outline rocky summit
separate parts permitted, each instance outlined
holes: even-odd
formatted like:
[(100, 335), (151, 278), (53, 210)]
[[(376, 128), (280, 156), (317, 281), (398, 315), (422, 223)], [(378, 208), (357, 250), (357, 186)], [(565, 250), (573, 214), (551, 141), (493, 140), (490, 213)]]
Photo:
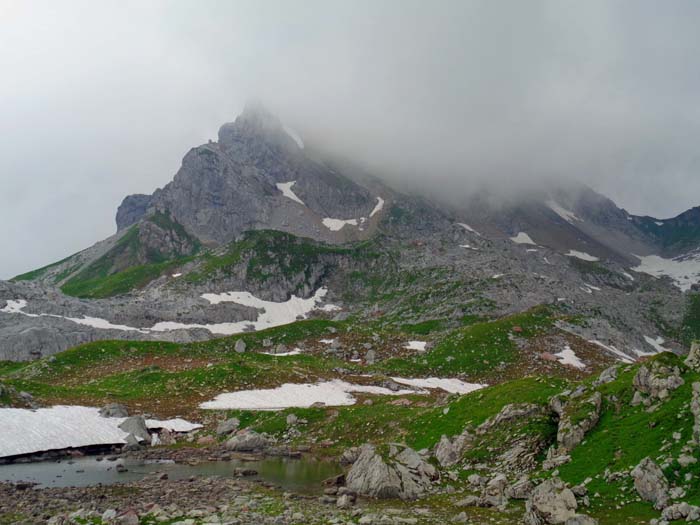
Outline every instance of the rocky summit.
[[(573, 525), (699, 521), (700, 477), (697, 460), (700, 443), (700, 215), (697, 207), (668, 220), (630, 214), (588, 187), (572, 183), (529, 188), (513, 197), (482, 188), (460, 201), (408, 193), (310, 143), (256, 103), (218, 131), (218, 140), (190, 149), (171, 182), (151, 194), (126, 196), (117, 211), (114, 235), (60, 261), (0, 283), (0, 523), (359, 524), (517, 523)], [(46, 461), (43, 476), (32, 470), (35, 461)], [(58, 461), (62, 471), (47, 478)]]

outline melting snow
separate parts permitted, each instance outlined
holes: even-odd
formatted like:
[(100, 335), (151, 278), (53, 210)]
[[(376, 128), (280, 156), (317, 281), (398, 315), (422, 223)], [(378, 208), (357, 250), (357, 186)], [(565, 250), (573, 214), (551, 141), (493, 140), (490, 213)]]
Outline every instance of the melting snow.
[(284, 124), (283, 128), (286, 133), (291, 137), (300, 149), (304, 149), (304, 143), (301, 137), (297, 131), (292, 128), (285, 125)]
[[(306, 318), (310, 312), (318, 308), (327, 293), (327, 288), (323, 287), (318, 289), (312, 297), (305, 299), (293, 295), (288, 301), (280, 303), (258, 299), (248, 292), (230, 292), (218, 294), (205, 294), (201, 296), (212, 304), (218, 304), (224, 302), (232, 302), (262, 310), (255, 321), (243, 321), (213, 324), (189, 324), (174, 322), (160, 322), (149, 328), (136, 328), (124, 325), (115, 325), (104, 319), (89, 317), (77, 318), (67, 317), (51, 314), (32, 314), (22, 311), (27, 305), (27, 300), (8, 300), (6, 306), (0, 310), (1, 313), (19, 314), (31, 317), (37, 317), (44, 316), (64, 319), (79, 324), (93, 327), (99, 329), (110, 329), (126, 331), (134, 331), (142, 333), (159, 332), (182, 329), (201, 328), (209, 330), (212, 334), (227, 335), (232, 335), (252, 329), (259, 330), (291, 323), (300, 318)], [(325, 311), (333, 311), (339, 309), (334, 305), (325, 305), (321, 308)]]
[(391, 377), (394, 381), (400, 384), (411, 386), (417, 388), (440, 389), (449, 393), (466, 394), (484, 388), (489, 385), (481, 384), (467, 383), (455, 378), (414, 378), (410, 379), (397, 377)]
[(183, 275), (181, 274), (183, 273), (175, 273), (171, 275), (173, 278), (177, 278)]
[(329, 218), (324, 218), (322, 221), (323, 225), (332, 231), (338, 231), (342, 229), (345, 225), (358, 226), (358, 219), (351, 219), (345, 220)]
[[(146, 422), (147, 429), (166, 429), (172, 432), (185, 433), (202, 428), (204, 425), (192, 423), (181, 418), (175, 418), (167, 420), (147, 419)], [(102, 418), (105, 419), (112, 419), (110, 418)]]
[(555, 201), (550, 199), (546, 203), (547, 207), (549, 208), (566, 221), (572, 224), (575, 219), (575, 221), (584, 222), (580, 218), (575, 215), (575, 213), (562, 207)]
[(632, 358), (615, 347), (611, 345), (606, 345), (598, 340), (592, 340), (588, 342), (590, 342), (597, 345), (610, 352), (614, 354), (623, 362), (628, 363), (632, 363), (634, 362)]
[(656, 255), (640, 256), (635, 256), (641, 260), (640, 265), (632, 269), (637, 272), (646, 273), (655, 277), (669, 276), (674, 281), (675, 285), (683, 291), (689, 290), (694, 283), (700, 281), (700, 260), (697, 256), (684, 258), (678, 257), (674, 259), (666, 259)]
[(585, 363), (580, 360), (575, 353), (570, 347), (569, 345), (566, 345), (563, 350), (553, 355), (558, 359), (561, 364), (568, 365), (578, 369), (582, 369), (586, 367)]
[(291, 188), (297, 181), (289, 181), (291, 182), (280, 183), (276, 183), (276, 187), (281, 191), (284, 196), (300, 204), (305, 206), (304, 202), (293, 192)]
[[(107, 418), (100, 416), (98, 408), (79, 406), (55, 406), (50, 408), (42, 408), (35, 410), (8, 408), (0, 408), (0, 457), (34, 453), (43, 451), (99, 445), (125, 444), (128, 433), (118, 428), (125, 418)], [(165, 420), (147, 420), (147, 427), (152, 428), (167, 428), (177, 432), (186, 432), (202, 427), (181, 419)]]
[(510, 240), (515, 243), (520, 244), (527, 244), (536, 245), (536, 243), (532, 240), (528, 234), (523, 232), (519, 232), (515, 237), (511, 237)]
[(367, 393), (381, 395), (404, 395), (416, 392), (412, 390), (400, 390), (395, 392), (387, 388), (352, 384), (339, 380), (332, 380), (313, 384), (297, 384), (287, 383), (272, 389), (261, 389), (249, 390), (220, 394), (213, 400), (201, 404), (199, 408), (222, 410), (234, 409), (245, 410), (279, 410), (287, 408), (306, 408), (316, 403), (322, 403), (328, 406), (347, 406), (355, 404), (356, 400), (350, 393)]
[(327, 294), (327, 289), (323, 287), (318, 289), (313, 296), (307, 299), (303, 299), (293, 295), (287, 302), (280, 302), (266, 301), (257, 298), (248, 292), (232, 292), (217, 294), (202, 294), (203, 298), (213, 304), (218, 304), (222, 302), (232, 302), (262, 310), (256, 321), (241, 321), (237, 322), (201, 325), (197, 324), (188, 324), (173, 322), (164, 322), (158, 323), (151, 328), (152, 331), (165, 331), (177, 329), (204, 328), (215, 334), (230, 335), (242, 332), (251, 329), (260, 330), (291, 323), (300, 318), (306, 318), (309, 313), (314, 310)]
[(457, 223), (458, 225), (462, 227), (466, 230), (479, 236), (481, 236), (481, 234), (468, 225), (464, 223)]
[(383, 209), (385, 201), (380, 197), (377, 197), (377, 203), (373, 210), (371, 212), (369, 216), (370, 218), (374, 216), (375, 214), (380, 212)]
[(574, 250), (570, 250), (565, 256), (578, 258), (585, 261), (594, 262), (599, 261), (600, 259), (587, 253)]
[(409, 341), (408, 343), (404, 345), (405, 350), (406, 349), (420, 351), (422, 352), (426, 350), (426, 348), (427, 342), (423, 341)]
[(287, 352), (283, 352), (277, 353), (267, 352), (262, 354), (272, 356), (279, 357), (292, 356), (301, 354), (302, 352), (299, 348), (295, 348), (292, 350)]
[(645, 352), (637, 350), (637, 352), (640, 356), (651, 355), (655, 355), (653, 354), (669, 351), (662, 346), (665, 342), (664, 338), (659, 336), (655, 339), (648, 336), (644, 336), (645, 341), (651, 346), (655, 349), (655, 352)]

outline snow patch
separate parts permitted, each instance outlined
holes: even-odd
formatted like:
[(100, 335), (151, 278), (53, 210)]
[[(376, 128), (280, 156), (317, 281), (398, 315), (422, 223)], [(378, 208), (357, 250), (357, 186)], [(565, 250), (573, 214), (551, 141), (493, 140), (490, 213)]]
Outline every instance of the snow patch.
[(565, 255), (569, 257), (574, 257), (585, 261), (594, 262), (599, 261), (600, 259), (587, 253), (575, 250), (571, 250)]
[(351, 219), (345, 220), (330, 218), (324, 218), (322, 221), (323, 225), (332, 231), (338, 231), (342, 229), (345, 225), (358, 226), (358, 219)]
[(300, 135), (297, 131), (290, 127), (283, 124), (283, 128), (285, 132), (286, 133), (293, 139), (296, 144), (300, 149), (304, 149), (304, 143)]
[(369, 216), (370, 218), (381, 211), (383, 209), (385, 201), (380, 197), (377, 197), (377, 203), (374, 208), (371, 212)]
[[(34, 410), (10, 408), (0, 408), (0, 457), (19, 455), (47, 451), (98, 445), (125, 444), (128, 433), (118, 428), (125, 418), (107, 418), (100, 416), (98, 408), (79, 406), (55, 406), (50, 408), (42, 408)], [(176, 432), (186, 432), (203, 427), (178, 418), (171, 420), (147, 420), (147, 428), (167, 428)]]
[(243, 332), (250, 329), (259, 330), (292, 323), (299, 318), (306, 318), (310, 312), (316, 309), (327, 293), (327, 289), (323, 287), (318, 289), (314, 295), (307, 299), (300, 298), (294, 295), (285, 302), (276, 302), (259, 299), (248, 292), (231, 292), (216, 294), (202, 294), (203, 298), (213, 304), (218, 304), (224, 302), (232, 302), (262, 310), (256, 321), (243, 321), (227, 323), (209, 324), (189, 324), (173, 322), (159, 322), (150, 329), (159, 332), (178, 329), (203, 328), (215, 334), (231, 335)]
[(574, 212), (564, 208), (555, 201), (551, 199), (546, 202), (546, 206), (566, 221), (573, 224), (573, 221), (583, 222), (583, 220), (576, 216)]
[(481, 236), (481, 234), (468, 225), (464, 223), (456, 223), (460, 226), (466, 230), (479, 236)]
[(175, 273), (171, 275), (171, 277), (176, 278), (181, 277), (182, 275), (182, 273)]
[[(172, 432), (185, 433), (202, 428), (204, 425), (192, 423), (181, 418), (175, 418), (167, 420), (150, 419), (146, 419), (146, 425), (148, 429), (166, 429)], [(102, 418), (105, 419), (112, 419), (110, 418)]]
[[(77, 324), (88, 326), (98, 329), (108, 329), (124, 331), (133, 331), (141, 333), (164, 332), (173, 330), (199, 328), (208, 329), (212, 334), (231, 335), (250, 330), (260, 330), (291, 323), (300, 318), (306, 318), (310, 312), (318, 308), (327, 293), (327, 288), (323, 287), (318, 289), (312, 297), (305, 299), (293, 295), (288, 301), (282, 302), (265, 301), (257, 298), (248, 292), (230, 292), (218, 294), (203, 294), (202, 298), (215, 305), (224, 302), (232, 302), (262, 310), (255, 321), (242, 321), (226, 323), (208, 324), (190, 324), (167, 321), (157, 323), (150, 328), (137, 328), (125, 325), (117, 325), (103, 319), (91, 317), (76, 318), (50, 314), (32, 314), (22, 311), (27, 305), (27, 300), (8, 300), (6, 306), (0, 310), (1, 313), (19, 314), (31, 317), (50, 317), (64, 319)], [(338, 310), (338, 306), (327, 304), (320, 308), (328, 312)]]
[(294, 348), (293, 350), (286, 352), (275, 353), (269, 352), (265, 352), (262, 354), (266, 355), (278, 357), (283, 357), (290, 356), (299, 355), (303, 352), (298, 348)]
[(316, 403), (322, 403), (327, 406), (349, 406), (355, 404), (356, 399), (351, 393), (366, 393), (380, 395), (401, 395), (417, 393), (413, 390), (405, 390), (393, 391), (387, 388), (352, 384), (337, 379), (313, 384), (308, 383), (300, 384), (286, 383), (277, 388), (267, 389), (256, 389), (220, 394), (213, 400), (201, 404), (200, 408), (204, 409), (225, 410), (235, 409), (244, 410), (280, 410), (288, 408), (307, 408)]
[(288, 198), (300, 204), (305, 206), (305, 204), (291, 189), (297, 181), (289, 181), (291, 182), (280, 183), (276, 183), (276, 187), (282, 192), (283, 196)]
[(434, 377), (426, 378), (410, 378), (391, 377), (397, 383), (417, 388), (440, 389), (448, 393), (465, 394), (484, 388), (489, 385), (483, 384), (467, 383), (455, 378), (438, 378)]
[(520, 244), (527, 244), (536, 245), (536, 243), (532, 240), (528, 234), (523, 232), (519, 232), (515, 237), (511, 237), (510, 240), (515, 243)]
[(673, 259), (666, 259), (656, 255), (642, 256), (634, 255), (641, 261), (639, 266), (632, 268), (634, 271), (648, 274), (658, 278), (663, 276), (667, 276), (671, 278), (677, 287), (684, 291), (690, 290), (691, 286), (700, 281), (700, 259), (698, 255), (677, 257)]
[(637, 352), (640, 356), (653, 355), (659, 353), (668, 351), (668, 349), (662, 346), (665, 342), (664, 338), (659, 336), (655, 339), (645, 335), (644, 338), (647, 343), (648, 344), (655, 349), (655, 352), (645, 352), (637, 350)]
[(617, 356), (620, 361), (627, 363), (633, 363), (634, 361), (632, 358), (612, 345), (607, 345), (597, 340), (592, 340), (588, 342), (595, 344)]
[(409, 350), (413, 350), (423, 352), (427, 349), (426, 348), (427, 342), (414, 340), (415, 341), (409, 341), (402, 347)]
[(584, 369), (586, 366), (577, 356), (567, 343), (562, 351), (555, 354), (554, 355), (561, 364), (568, 365), (578, 369)]

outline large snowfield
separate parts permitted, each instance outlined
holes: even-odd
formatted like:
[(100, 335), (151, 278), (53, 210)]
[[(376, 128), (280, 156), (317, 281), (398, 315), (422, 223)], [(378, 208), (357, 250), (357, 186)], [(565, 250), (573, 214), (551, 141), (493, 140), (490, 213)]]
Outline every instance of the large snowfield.
[(465, 383), (456, 379), (441, 379), (437, 378), (415, 379), (391, 378), (397, 383), (415, 387), (419, 389), (393, 390), (384, 387), (353, 384), (338, 379), (314, 383), (287, 383), (273, 389), (254, 389), (220, 394), (213, 400), (201, 404), (199, 408), (219, 410), (280, 410), (288, 408), (307, 408), (319, 402), (327, 406), (348, 406), (356, 404), (356, 399), (351, 393), (365, 393), (377, 395), (389, 395), (394, 396), (427, 392), (422, 388), (441, 389), (451, 393), (468, 393), (486, 386), (486, 385)]
[(697, 255), (683, 258), (679, 257), (674, 259), (666, 259), (657, 255), (641, 256), (635, 255), (640, 261), (640, 265), (632, 269), (637, 272), (646, 273), (655, 277), (667, 276), (671, 278), (676, 286), (683, 291), (689, 290), (693, 284), (700, 281), (700, 259)]
[[(118, 428), (125, 418), (108, 418), (100, 416), (98, 408), (79, 406), (55, 406), (50, 408), (42, 408), (34, 410), (9, 408), (0, 408), (0, 457), (28, 454), (45, 451), (99, 445), (125, 444), (128, 433)], [(173, 420), (146, 420), (147, 428), (165, 428), (177, 432), (186, 432), (203, 427), (178, 418)]]
[(142, 333), (161, 332), (181, 329), (204, 328), (217, 335), (231, 335), (250, 330), (260, 330), (291, 323), (300, 318), (305, 318), (314, 310), (333, 311), (339, 308), (334, 305), (328, 304), (320, 306), (327, 293), (327, 288), (323, 287), (318, 289), (312, 297), (305, 299), (293, 295), (290, 299), (284, 302), (265, 301), (257, 298), (248, 292), (229, 292), (217, 294), (203, 294), (202, 298), (215, 305), (224, 302), (231, 302), (261, 310), (256, 320), (211, 324), (191, 324), (175, 322), (160, 322), (149, 328), (139, 328), (123, 325), (115, 325), (106, 320), (92, 317), (75, 318), (51, 314), (33, 314), (24, 311), (28, 304), (26, 300), (8, 300), (6, 306), (0, 309), (2, 313), (23, 315), (31, 317), (50, 317), (64, 319), (71, 322), (99, 329), (108, 329), (124, 331), (133, 331)]

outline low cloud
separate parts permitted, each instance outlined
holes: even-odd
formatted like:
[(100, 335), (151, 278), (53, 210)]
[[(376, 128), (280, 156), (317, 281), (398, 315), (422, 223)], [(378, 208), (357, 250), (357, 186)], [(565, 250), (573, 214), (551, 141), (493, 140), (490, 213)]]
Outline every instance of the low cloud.
[(0, 237), (5, 247), (0, 258), (0, 276), (5, 277), (57, 260), (113, 233), (115, 208), (127, 193), (150, 192), (170, 181), (187, 149), (215, 137), (219, 124), (233, 119), (248, 98), (261, 99), (310, 141), (370, 166), (378, 174), (418, 191), (443, 187), (448, 194), (467, 192), (482, 181), (498, 179), (518, 188), (553, 179), (585, 181), (633, 212), (668, 217), (700, 202), (699, 159), (695, 142), (700, 125), (696, 100), (700, 87), (698, 3), (684, 0), (663, 6), (651, 1), (446, 1), (286, 1), (190, 2), (0, 2), (0, 137)]

